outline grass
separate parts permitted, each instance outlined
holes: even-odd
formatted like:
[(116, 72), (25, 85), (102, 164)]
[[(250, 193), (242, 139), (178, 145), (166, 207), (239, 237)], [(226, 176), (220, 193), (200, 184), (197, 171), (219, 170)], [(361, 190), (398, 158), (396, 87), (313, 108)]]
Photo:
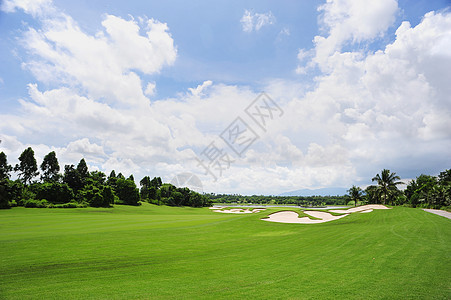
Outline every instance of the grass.
[(355, 213), (336, 221), (308, 225), (265, 222), (258, 220), (280, 209), (272, 208), (256, 214), (219, 214), (206, 209), (159, 207), (147, 204), (140, 207), (117, 206), (112, 209), (50, 209), (16, 208), (0, 211), (0, 299), (166, 299), (170, 298), (209, 299), (262, 298), (275, 299), (451, 299), (451, 223), (448, 219), (416, 209), (400, 207), (363, 214)]

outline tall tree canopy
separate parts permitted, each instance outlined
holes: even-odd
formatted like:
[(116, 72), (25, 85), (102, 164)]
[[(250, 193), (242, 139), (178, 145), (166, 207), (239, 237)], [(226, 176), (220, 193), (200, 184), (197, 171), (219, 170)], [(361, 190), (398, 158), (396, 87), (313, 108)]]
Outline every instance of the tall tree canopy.
[(150, 199), (149, 195), (150, 193), (151, 181), (149, 176), (146, 176), (142, 178), (140, 182), (141, 189), (140, 191), (141, 199)]
[(116, 184), (115, 193), (118, 197), (121, 204), (134, 205), (139, 205), (140, 196), (139, 191), (139, 190), (136, 186), (135, 182), (129, 179), (118, 178)]
[(13, 169), (11, 165), (8, 164), (7, 159), (7, 155), (3, 152), (1, 152), (0, 155), (0, 180), (5, 179), (9, 179), (10, 175), (10, 173), (12, 170)]
[(83, 183), (81, 178), (77, 170), (74, 165), (65, 165), (64, 169), (64, 174), (63, 179), (64, 183), (67, 183), (72, 190), (76, 193), (83, 187)]
[(355, 205), (356, 207), (358, 203), (360, 200), (361, 202), (362, 192), (361, 188), (354, 185), (348, 190), (349, 195), (351, 200), (354, 201)]
[(52, 151), (45, 156), (42, 163), (40, 167), (42, 171), (41, 180), (45, 182), (57, 182), (59, 181), (61, 176), (59, 175), (60, 168), (56, 155), (57, 154), (53, 151)]
[(400, 180), (400, 177), (393, 172), (393, 174), (390, 170), (386, 169), (381, 170), (381, 174), (377, 174), (376, 176), (372, 178), (372, 181), (376, 181), (378, 184), (378, 189), (379, 189), (382, 196), (383, 202), (383, 204), (387, 204), (387, 200), (389, 200), (399, 191), (397, 187), (397, 185), (404, 183), (396, 180)]
[(33, 178), (37, 176), (39, 174), (36, 160), (34, 156), (34, 152), (32, 148), (30, 147), (29, 147), (23, 151), (19, 158), (20, 163), (15, 166), (14, 170), (18, 172), (19, 172), (19, 177), (21, 180), (25, 185), (30, 184)]
[(90, 174), (89, 173), (88, 167), (84, 158), (82, 158), (78, 164), (76, 169), (79, 175), (83, 182), (88, 178)]

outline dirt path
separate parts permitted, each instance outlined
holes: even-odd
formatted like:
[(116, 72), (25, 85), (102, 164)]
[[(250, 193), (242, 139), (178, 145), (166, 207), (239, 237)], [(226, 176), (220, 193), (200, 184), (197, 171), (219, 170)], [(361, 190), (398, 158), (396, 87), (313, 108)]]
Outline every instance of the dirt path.
[(451, 213), (446, 211), (433, 209), (423, 209), (424, 211), (439, 215), (445, 217), (449, 219), (451, 219)]

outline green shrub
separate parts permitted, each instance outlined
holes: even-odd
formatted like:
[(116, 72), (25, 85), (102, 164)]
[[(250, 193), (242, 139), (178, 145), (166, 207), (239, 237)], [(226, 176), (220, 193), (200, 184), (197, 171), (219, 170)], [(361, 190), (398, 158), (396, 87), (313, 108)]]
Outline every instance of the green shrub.
[(69, 202), (70, 203), (66, 203), (62, 204), (62, 208), (77, 208), (77, 203)]
[(89, 184), (82, 189), (79, 193), (79, 197), (80, 203), (87, 203), (93, 207), (108, 207), (114, 203), (115, 195), (111, 187), (109, 186), (102, 186), (98, 187), (92, 184)]
[(43, 208), (47, 207), (48, 203), (48, 201), (44, 199), (40, 200), (31, 199), (25, 200), (23, 198), (22, 202), (25, 207), (32, 208)]
[(74, 198), (74, 194), (71, 188), (65, 183), (43, 183), (33, 187), (36, 194), (36, 199), (45, 199), (52, 203), (56, 204), (61, 203), (68, 203)]
[(135, 206), (139, 205), (140, 195), (139, 190), (136, 186), (135, 182), (133, 180), (127, 179), (123, 179), (119, 178), (116, 182), (115, 194), (117, 195), (120, 200), (121, 203), (117, 202), (115, 203), (120, 204), (135, 205)]

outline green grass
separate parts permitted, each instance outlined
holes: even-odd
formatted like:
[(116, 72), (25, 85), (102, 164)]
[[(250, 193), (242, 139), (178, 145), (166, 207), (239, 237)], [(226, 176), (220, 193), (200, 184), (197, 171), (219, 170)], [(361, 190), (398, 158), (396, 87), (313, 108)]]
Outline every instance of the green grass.
[(34, 209), (16, 208), (0, 211), (0, 299), (7, 299), (226, 299), (451, 299), (451, 220), (416, 209), (400, 207), (389, 210), (377, 210), (365, 214), (355, 213), (336, 221), (310, 225), (264, 222), (259, 219), (280, 209), (271, 208), (259, 213), (238, 215), (216, 213), (206, 209), (158, 207), (146, 204), (140, 207), (117, 206), (112, 209)]

